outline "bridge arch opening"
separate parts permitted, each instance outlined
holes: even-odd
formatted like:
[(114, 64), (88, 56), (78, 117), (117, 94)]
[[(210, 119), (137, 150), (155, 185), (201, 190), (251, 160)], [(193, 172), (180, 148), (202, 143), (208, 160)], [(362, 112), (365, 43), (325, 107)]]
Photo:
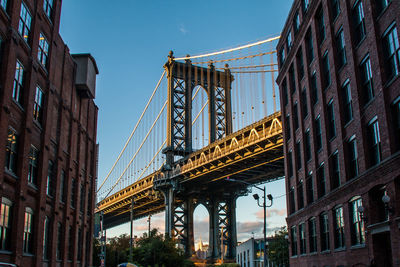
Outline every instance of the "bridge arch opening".
[(210, 143), (209, 136), (209, 113), (208, 111), (209, 107), (209, 103), (207, 91), (205, 90), (203, 86), (199, 85), (193, 88), (192, 107), (192, 147), (194, 151), (202, 148), (206, 146)]
[(209, 239), (209, 213), (206, 207), (202, 204), (198, 204), (195, 208), (193, 215), (194, 221), (193, 232), (194, 230), (194, 240), (195, 246), (196, 256), (201, 259), (205, 259), (208, 255)]

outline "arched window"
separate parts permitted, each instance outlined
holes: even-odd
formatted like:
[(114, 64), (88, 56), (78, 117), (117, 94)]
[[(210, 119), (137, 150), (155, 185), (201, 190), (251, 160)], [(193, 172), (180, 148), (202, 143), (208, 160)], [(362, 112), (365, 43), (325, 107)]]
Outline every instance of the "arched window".
[(24, 229), (23, 242), (23, 252), (26, 253), (32, 254), (33, 250), (33, 234), (32, 230), (33, 216), (34, 213), (32, 209), (26, 206), (25, 211)]
[(350, 226), (351, 232), (351, 243), (353, 246), (356, 245), (360, 245), (365, 243), (365, 239), (364, 222), (361, 218), (361, 214), (358, 211), (358, 207), (362, 206), (362, 200), (360, 196), (354, 196), (349, 202), (350, 220), (351, 228)]
[(0, 219), (0, 250), (8, 250), (10, 249), (10, 245), (11, 223), (11, 215), (12, 201), (4, 197), (1, 198)]

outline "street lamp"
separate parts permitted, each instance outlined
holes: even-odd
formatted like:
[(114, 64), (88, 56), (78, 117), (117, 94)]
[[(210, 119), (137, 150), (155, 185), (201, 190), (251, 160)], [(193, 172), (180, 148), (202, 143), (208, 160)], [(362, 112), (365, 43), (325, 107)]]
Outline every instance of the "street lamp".
[[(225, 179), (226, 181), (242, 183), (247, 185), (252, 186), (262, 191), (263, 191), (263, 201), (262, 205), (260, 205), (259, 200), (260, 198), (258, 194), (253, 194), (253, 198), (256, 200), (259, 207), (263, 207), (264, 222), (263, 227), (264, 232), (263, 230), (264, 237), (263, 235), (264, 245), (264, 250), (263, 248), (264, 256), (264, 267), (268, 266), (267, 265), (267, 253), (266, 249), (267, 245), (266, 234), (266, 209), (267, 207), (271, 207), (273, 203), (273, 198), (271, 194), (266, 195), (266, 188), (265, 186), (262, 188), (256, 185), (254, 185), (245, 181), (233, 179), (229, 177)], [(271, 203), (268, 205), (266, 205), (266, 201), (267, 197)]]

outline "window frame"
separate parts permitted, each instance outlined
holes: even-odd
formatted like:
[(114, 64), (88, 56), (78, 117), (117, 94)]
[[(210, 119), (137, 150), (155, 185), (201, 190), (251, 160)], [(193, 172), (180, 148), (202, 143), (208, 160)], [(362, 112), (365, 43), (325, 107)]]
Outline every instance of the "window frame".
[(21, 2), (20, 15), (18, 27), (18, 32), (23, 40), (25, 41), (25, 43), (29, 45), (30, 38), (31, 36), (32, 16), (30, 11), (26, 4), (23, 1)]
[(348, 180), (352, 179), (358, 176), (358, 155), (357, 140), (355, 135), (352, 135), (347, 141), (346, 148), (347, 146), (347, 170)]
[[(369, 146), (373, 151), (368, 152), (370, 159), (369, 166), (371, 167), (376, 165), (380, 163), (382, 160), (382, 154), (381, 141), (379, 127), (378, 117), (376, 116), (370, 120), (367, 125), (367, 135)], [(375, 157), (373, 157), (373, 152), (374, 154)]]
[(38, 60), (41, 65), (47, 70), (49, 58), (49, 43), (47, 40), (47, 39), (43, 33), (41, 31), (39, 39), (38, 52)]
[(322, 79), (324, 91), (325, 90), (331, 85), (330, 62), (329, 59), (329, 54), (328, 50), (326, 50), (323, 55), (321, 59), (322, 71), (322, 75), (323, 79)]
[(23, 96), (24, 74), (24, 67), (20, 61), (18, 60), (16, 60), (16, 67), (13, 84), (13, 88), (12, 97), (14, 101), (21, 105), (22, 105)]
[(360, 45), (363, 40), (365, 39), (366, 35), (365, 18), (363, 4), (361, 0), (359, 0), (355, 2), (353, 6), (351, 16), (352, 14), (353, 29), (355, 45), (356, 47)]
[(36, 87), (35, 94), (34, 102), (33, 117), (34, 121), (38, 122), (40, 124), (42, 120), (44, 105), (44, 93), (42, 89), (37, 85)]
[(373, 77), (371, 63), (370, 58), (368, 53), (361, 62), (359, 67), (361, 84), (362, 84), (363, 99), (364, 105), (365, 105), (374, 99), (375, 94), (374, 90), (373, 81)]
[(52, 20), (54, 9), (54, 1), (52, 0), (44, 0), (43, 3), (43, 11), (46, 15), (50, 22), (52, 22)]
[(331, 140), (335, 138), (336, 136), (336, 128), (335, 113), (334, 102), (333, 98), (331, 98), (328, 103), (327, 106), (327, 117), (328, 139)]
[(0, 250), (6, 251), (10, 251), (11, 247), (11, 239), (12, 225), (12, 220), (13, 202), (9, 199), (5, 197), (1, 197), (0, 200), (1, 200), (0, 211)]
[(24, 254), (33, 254), (33, 221), (34, 213), (32, 209), (26, 206), (25, 211), (24, 228), (23, 241), (23, 245), (22, 250)]
[[(386, 80), (389, 82), (395, 79), (400, 73), (400, 47), (399, 42), (400, 42), (398, 33), (395, 21), (387, 29), (384, 33), (382, 38), (383, 42), (383, 51)], [(390, 52), (387, 51), (393, 46), (394, 51)], [(387, 41), (387, 38), (392, 39)]]
[(39, 154), (39, 150), (33, 145), (31, 145), (28, 158), (28, 183), (36, 186), (37, 185), (38, 173), (38, 168)]
[(347, 79), (342, 86), (343, 105), (343, 109), (344, 125), (346, 125), (350, 123), (353, 119), (352, 97), (351, 92), (350, 80), (348, 79)]
[(336, 50), (338, 62), (337, 68), (340, 70), (341, 69), (347, 64), (346, 47), (344, 33), (343, 27), (341, 27), (338, 31), (335, 36), (336, 46)]
[(12, 172), (10, 173), (16, 174), (18, 165), (18, 156), (19, 138), (18, 134), (14, 129), (10, 128), (8, 130), (6, 148), (5, 167), (7, 171)]
[(330, 157), (330, 186), (331, 190), (335, 189), (340, 187), (341, 183), (340, 166), (340, 162), (339, 153), (337, 149)]
[(333, 209), (334, 221), (334, 241), (335, 249), (340, 249), (345, 248), (345, 228), (344, 217), (343, 206), (337, 206)]
[(320, 219), (320, 235), (321, 241), (320, 239), (321, 245), (321, 252), (329, 251), (330, 249), (330, 240), (329, 221), (329, 216), (328, 212), (324, 211), (326, 212), (322, 212), (319, 217)]
[(349, 202), (349, 210), (350, 214), (349, 219), (351, 226), (350, 224), (351, 240), (351, 245), (353, 246), (357, 246), (364, 245), (365, 243), (365, 234), (364, 221), (361, 217), (360, 213), (358, 211), (358, 207), (363, 205), (362, 204), (362, 200), (360, 196), (354, 196)]

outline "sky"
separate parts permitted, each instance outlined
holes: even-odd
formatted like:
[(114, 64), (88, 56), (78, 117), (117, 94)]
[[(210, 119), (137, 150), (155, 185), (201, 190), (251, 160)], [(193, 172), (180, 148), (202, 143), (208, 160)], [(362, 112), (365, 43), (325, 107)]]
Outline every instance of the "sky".
[[(168, 51), (173, 50), (175, 55), (180, 56), (188, 54), (194, 55), (226, 49), (279, 35), (282, 30), (293, 0), (205, 0), (201, 1), (187, 0), (153, 0), (149, 1), (127, 0), (106, 1), (102, 0), (64, 0), (62, 4), (60, 34), (72, 53), (90, 53), (96, 60), (100, 73), (97, 77), (96, 97), (95, 102), (99, 109), (97, 140), (100, 145), (98, 179), (102, 181), (112, 166), (140, 115), (163, 70), (163, 65), (167, 59)], [(239, 241), (244, 241), (253, 236), (261, 238), (263, 218), (262, 210), (250, 195), (237, 199), (237, 229)], [(286, 224), (286, 205), (284, 179), (277, 182), (267, 184), (267, 193), (271, 193), (275, 198), (273, 206), (267, 210), (267, 234)], [(208, 217), (204, 206), (199, 206), (195, 211), (195, 240), (208, 241)], [(151, 225), (164, 231), (164, 213), (152, 216)], [(129, 232), (129, 225), (124, 225), (110, 229), (107, 233), (109, 237)], [(141, 235), (147, 228), (146, 218), (134, 223), (135, 235)]]

